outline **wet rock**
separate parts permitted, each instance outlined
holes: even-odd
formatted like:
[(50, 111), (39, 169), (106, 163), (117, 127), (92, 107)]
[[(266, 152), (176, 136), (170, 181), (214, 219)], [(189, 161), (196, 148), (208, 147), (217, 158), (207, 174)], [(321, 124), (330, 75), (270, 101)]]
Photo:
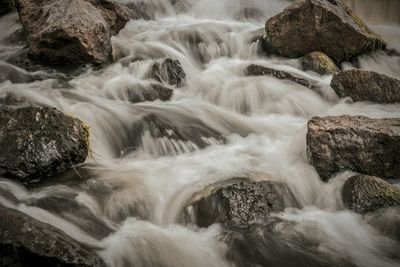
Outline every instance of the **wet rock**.
[(343, 71), (334, 75), (331, 82), (331, 86), (340, 98), (349, 97), (353, 99), (353, 101), (367, 101), (384, 104), (400, 102), (400, 80), (389, 77), (385, 75), (370, 71), (358, 70), (352, 70)]
[(152, 66), (149, 74), (149, 78), (154, 79), (160, 82), (164, 82), (168, 84), (173, 85), (177, 87), (182, 87), (186, 82), (186, 75), (183, 69), (179, 60), (175, 60), (167, 58), (159, 62), (155, 62)]
[(24, 29), (19, 29), (15, 31), (15, 32), (1, 40), (1, 43), (8, 45), (23, 46), (25, 46), (27, 43), (24, 31), (22, 30)]
[(357, 175), (348, 179), (345, 183), (342, 190), (342, 195), (343, 201), (346, 207), (358, 213), (364, 213), (376, 210), (382, 208), (386, 208), (394, 206), (400, 206), (400, 188), (396, 187), (377, 177), (365, 175)]
[(77, 0), (65, 1), (59, 0), (55, 1), (23, 0), (16, 0), (16, 4), (20, 19), (26, 33), (29, 46), (29, 57), (32, 59), (45, 65), (64, 65), (77, 66), (88, 63), (101, 64), (108, 62), (112, 57), (112, 49), (109, 28), (100, 11), (90, 3), (82, 0)]
[(44, 72), (38, 72), (30, 73), (24, 70), (5, 62), (0, 62), (0, 83), (6, 81), (10, 81), (13, 83), (28, 83), (39, 80), (42, 80), (50, 78), (52, 76)]
[(336, 254), (326, 250), (321, 249), (329, 238), (322, 235), (323, 231), (315, 224), (311, 222), (302, 222), (302, 224), (275, 217), (270, 217), (263, 220), (263, 222), (237, 227), (232, 227), (224, 231), (222, 239), (228, 246), (227, 257), (229, 261), (240, 267), (267, 267), (274, 266), (297, 267), (328, 267), (337, 266), (356, 267), (341, 252)]
[(281, 55), (289, 57), (300, 57), (315, 51), (321, 51), (337, 62), (348, 60), (363, 53), (386, 47), (386, 43), (380, 36), (375, 33), (356, 15), (340, 0), (296, 0), (292, 4), (277, 15), (269, 19), (266, 23), (267, 42)]
[(0, 206), (0, 266), (9, 267), (45, 266), (52, 267), (95, 267), (106, 266), (104, 262), (96, 253), (93, 248), (80, 244), (68, 236), (63, 232), (50, 225), (37, 221), (27, 215)]
[(30, 106), (26, 107), (2, 107), (0, 115), (0, 173), (13, 178), (23, 183), (31, 183), (40, 181), (51, 175), (55, 174), (64, 170), (75, 164), (84, 162), (88, 154), (89, 144), (88, 142), (89, 134), (87, 126), (79, 120), (65, 115), (61, 112), (53, 108), (47, 107), (37, 107)]
[(130, 19), (130, 12), (129, 8), (121, 4), (115, 2), (111, 0), (84, 0), (90, 3), (98, 9), (106, 22), (109, 28), (112, 35), (116, 35), (126, 24)]
[(310, 163), (315, 167), (322, 180), (326, 181), (333, 175), (341, 171), (350, 170), (357, 172), (380, 177), (386, 179), (400, 179), (400, 119), (395, 118), (379, 119), (371, 119), (367, 117), (359, 116), (333, 116), (331, 117), (314, 117), (308, 122), (307, 145), (308, 155)]
[(247, 67), (246, 71), (247, 75), (252, 76), (271, 76), (281, 80), (288, 80), (310, 88), (312, 87), (311, 83), (307, 80), (303, 78), (297, 77), (287, 72), (270, 68), (258, 65), (252, 64)]
[(213, 185), (193, 197), (193, 202), (185, 209), (185, 217), (189, 218), (187, 221), (196, 223), (199, 227), (207, 227), (215, 223), (220, 223), (226, 226), (239, 225), (247, 225), (251, 223), (262, 221), (273, 212), (280, 212), (289, 207), (299, 207), (299, 204), (286, 184), (268, 181), (254, 182), (241, 178), (236, 178)]
[(12, 12), (15, 8), (14, 0), (0, 0), (0, 16), (7, 14)]
[(301, 64), (303, 69), (306, 70), (310, 70), (315, 72), (321, 75), (333, 74), (339, 71), (339, 69), (333, 61), (325, 54), (321, 52), (313, 52), (308, 54), (301, 58)]

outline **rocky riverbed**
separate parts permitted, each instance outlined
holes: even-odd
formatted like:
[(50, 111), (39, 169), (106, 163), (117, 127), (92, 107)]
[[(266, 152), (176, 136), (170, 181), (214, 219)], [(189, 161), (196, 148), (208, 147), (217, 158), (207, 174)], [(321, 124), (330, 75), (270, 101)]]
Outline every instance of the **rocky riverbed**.
[(279, 266), (307, 267), (312, 266), (399, 266), (400, 260), (400, 121), (400, 14), (391, 12), (398, 6), (395, 0), (376, 1), (308, 0), (195, 0), (4, 0), (0, 5), (0, 266), (108, 266), (171, 267), (236, 266), (240, 267)]

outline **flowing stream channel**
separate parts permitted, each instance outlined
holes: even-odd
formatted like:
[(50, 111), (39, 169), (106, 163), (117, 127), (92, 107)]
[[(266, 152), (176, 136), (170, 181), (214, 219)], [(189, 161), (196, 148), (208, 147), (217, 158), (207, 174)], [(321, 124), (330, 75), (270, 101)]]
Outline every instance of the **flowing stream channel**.
[[(8, 179), (0, 179), (0, 203), (57, 227), (78, 241), (98, 248), (106, 263), (111, 266), (166, 266), (170, 267), (235, 266), (224, 257), (229, 247), (221, 238), (222, 229), (218, 224), (205, 229), (182, 223), (182, 211), (194, 193), (211, 184), (234, 177), (248, 177), (256, 181), (261, 180), (286, 182), (304, 208), (300, 209), (288, 209), (276, 216), (299, 223), (296, 229), (281, 234), (293, 235), (300, 232), (320, 240), (319, 250), (328, 252), (339, 259), (345, 259), (357, 266), (400, 266), (400, 243), (381, 234), (360, 215), (344, 209), (340, 193), (342, 185), (351, 173), (342, 173), (327, 183), (322, 182), (314, 169), (308, 162), (306, 152), (307, 121), (314, 116), (341, 115), (363, 115), (373, 118), (400, 117), (400, 104), (384, 105), (338, 99), (329, 85), (332, 77), (302, 71), (299, 60), (263, 56), (254, 37), (263, 33), (265, 21), (291, 3), (283, 0), (180, 0), (172, 4), (167, 0), (146, 0), (148, 10), (155, 18), (148, 20), (131, 20), (120, 33), (112, 38), (115, 62), (100, 70), (89, 69), (71, 78), (55, 71), (40, 70), (29, 72), (7, 63), (10, 56), (23, 46), (2, 42), (0, 46), (0, 64), (14, 69), (26, 81), (5, 81), (0, 84), (0, 98), (10, 93), (30, 101), (54, 107), (83, 120), (90, 126), (91, 153), (84, 166), (77, 166), (53, 182), (29, 189)], [(152, 82), (145, 78), (152, 62), (166, 57), (179, 60), (186, 74), (186, 85), (175, 89), (171, 100), (132, 103), (130, 98), (137, 88), (151, 88)], [(387, 40), (391, 48), (400, 50), (400, 22), (399, 1), (346, 1), (370, 26)], [(204, 147), (190, 141), (167, 136), (154, 138), (147, 130), (140, 130), (140, 122), (149, 115), (187, 133), (191, 137), (207, 133), (201, 137)], [(382, 52), (361, 56), (358, 63), (361, 68), (400, 78), (400, 57), (390, 56)], [(248, 64), (257, 64), (289, 72), (312, 81), (314, 85), (311, 89), (288, 81), (266, 76), (250, 77), (244, 73)], [(14, 13), (0, 18), (0, 39), (4, 40), (19, 28), (18, 15)], [(225, 137), (223, 142), (214, 138), (214, 134)], [(354, 68), (349, 62), (341, 67), (347, 69)], [(395, 212), (386, 216), (400, 216)]]

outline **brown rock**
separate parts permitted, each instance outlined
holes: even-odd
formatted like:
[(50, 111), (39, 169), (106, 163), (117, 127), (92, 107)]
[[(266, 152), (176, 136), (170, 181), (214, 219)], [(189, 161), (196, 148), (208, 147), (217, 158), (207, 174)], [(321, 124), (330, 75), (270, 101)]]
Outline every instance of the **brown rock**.
[(308, 122), (307, 145), (308, 155), (310, 163), (315, 167), (322, 180), (326, 181), (333, 175), (341, 171), (348, 170), (389, 179), (400, 179), (400, 119), (372, 119), (361, 116), (338, 116), (336, 117), (314, 117)]
[(281, 55), (289, 57), (300, 57), (305, 55), (314, 51), (321, 51), (337, 62), (348, 60), (360, 54), (386, 47), (385, 41), (370, 29), (364, 22), (339, 0), (296, 0), (292, 4), (277, 15), (269, 19), (266, 23), (267, 40), (274, 49)]
[(353, 101), (367, 101), (384, 104), (400, 102), (400, 80), (398, 80), (376, 72), (359, 70), (354, 69), (354, 70), (343, 71), (334, 75), (331, 82), (331, 86), (339, 97), (349, 97), (353, 99)]
[(54, 1), (30, 0), (16, 0), (16, 4), (20, 19), (26, 33), (29, 46), (29, 56), (36, 61), (46, 65), (60, 65), (64, 64), (76, 66), (87, 63), (100, 64), (108, 62), (112, 57), (112, 50), (109, 30), (107, 24), (99, 10), (89, 3), (82, 0), (74, 0), (68, 1), (58, 0)]
[(306, 70), (310, 70), (315, 72), (321, 75), (333, 74), (339, 71), (339, 69), (335, 63), (325, 54), (321, 52), (312, 52), (302, 57), (300, 61), (303, 69)]

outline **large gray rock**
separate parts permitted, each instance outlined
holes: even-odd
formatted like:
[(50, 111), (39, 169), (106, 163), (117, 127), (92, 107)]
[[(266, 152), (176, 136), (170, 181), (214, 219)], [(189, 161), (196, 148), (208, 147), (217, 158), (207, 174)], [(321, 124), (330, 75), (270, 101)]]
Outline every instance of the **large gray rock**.
[(16, 4), (20, 19), (26, 33), (29, 46), (29, 56), (34, 60), (46, 65), (70, 65), (76, 66), (87, 63), (100, 64), (108, 62), (112, 57), (112, 50), (109, 27), (99, 10), (91, 4), (82, 0), (72, 0), (68, 1), (60, 0), (53, 1), (31, 0), (16, 0)]
[(339, 71), (339, 69), (335, 63), (325, 54), (321, 52), (312, 52), (302, 57), (300, 61), (303, 69), (306, 70), (310, 70), (315, 72), (321, 75), (333, 74)]
[(246, 74), (250, 76), (269, 76), (282, 80), (286, 80), (294, 82), (299, 84), (303, 86), (311, 88), (312, 86), (310, 82), (306, 79), (298, 77), (295, 76), (287, 72), (270, 68), (258, 65), (252, 64), (248, 66), (246, 70)]
[(24, 267), (35, 266), (58, 267), (95, 267), (106, 266), (104, 262), (96, 253), (93, 248), (80, 244), (68, 236), (63, 232), (50, 225), (37, 221), (27, 215), (0, 206), (0, 266), (5, 267)]
[(353, 99), (353, 101), (367, 101), (386, 104), (400, 102), (400, 80), (389, 77), (385, 75), (370, 71), (358, 70), (351, 70), (343, 71), (334, 75), (331, 82), (331, 86), (339, 97), (349, 97)]
[(345, 183), (342, 190), (342, 195), (343, 201), (346, 207), (358, 213), (364, 213), (374, 211), (381, 208), (386, 208), (396, 206), (400, 206), (400, 189), (377, 177), (364, 175), (357, 175), (348, 179)]
[(291, 191), (287, 185), (279, 182), (266, 181), (256, 182), (241, 178), (232, 179), (213, 185), (194, 196), (193, 201), (185, 210), (186, 221), (195, 223), (201, 227), (207, 227), (215, 223), (220, 223), (226, 226), (243, 225), (262, 221), (274, 212), (280, 212), (289, 207), (299, 207), (299, 204)]
[(400, 179), (400, 119), (373, 119), (361, 116), (333, 116), (331, 117), (314, 117), (308, 122), (307, 145), (308, 155), (310, 163), (315, 167), (322, 180), (326, 181), (333, 175), (341, 171), (348, 170), (380, 177), (387, 179)]
[(364, 22), (339, 0), (296, 0), (292, 4), (277, 15), (269, 19), (266, 23), (267, 41), (273, 49), (283, 56), (292, 57), (300, 57), (314, 51), (321, 51), (337, 62), (348, 60), (360, 54), (374, 50), (383, 48), (387, 45), (384, 40), (370, 29)]
[(7, 176), (12, 177), (23, 183), (30, 183), (39, 181), (49, 176), (62, 171), (73, 165), (84, 162), (88, 154), (89, 144), (89, 134), (87, 126), (79, 120), (65, 115), (56, 109), (48, 107), (20, 107), (16, 108), (2, 107), (0, 115), (0, 173)]

